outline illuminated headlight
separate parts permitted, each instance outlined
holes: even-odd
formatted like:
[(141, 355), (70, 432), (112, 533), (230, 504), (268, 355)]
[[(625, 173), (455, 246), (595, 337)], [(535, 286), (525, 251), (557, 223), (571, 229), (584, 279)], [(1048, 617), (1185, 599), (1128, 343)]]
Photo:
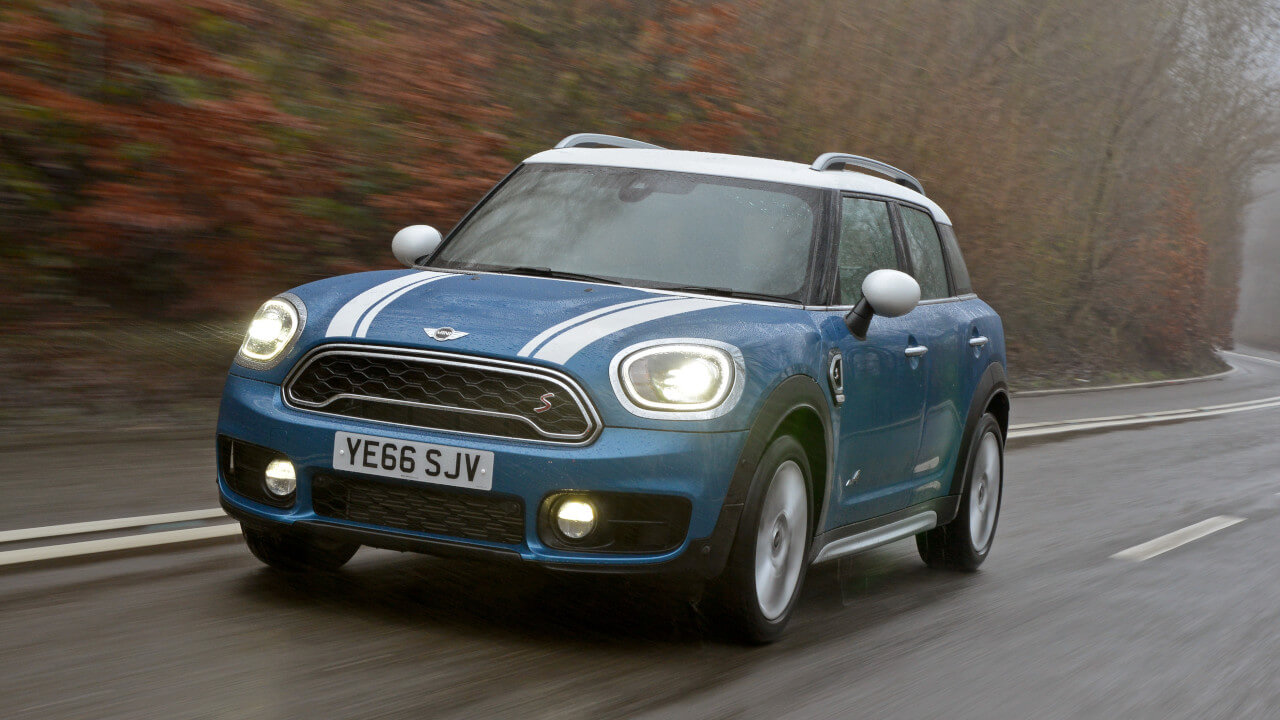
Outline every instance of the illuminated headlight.
[(720, 348), (707, 345), (674, 344), (653, 346), (639, 350), (625, 357), (619, 367), (619, 378), (628, 398), (639, 407), (652, 410), (682, 412), (704, 411), (719, 407), (728, 396), (735, 380), (735, 362), (728, 352)]
[(299, 313), (292, 303), (281, 298), (274, 298), (263, 304), (253, 318), (239, 352), (241, 357), (258, 363), (267, 363), (275, 360), (290, 343), (299, 329)]

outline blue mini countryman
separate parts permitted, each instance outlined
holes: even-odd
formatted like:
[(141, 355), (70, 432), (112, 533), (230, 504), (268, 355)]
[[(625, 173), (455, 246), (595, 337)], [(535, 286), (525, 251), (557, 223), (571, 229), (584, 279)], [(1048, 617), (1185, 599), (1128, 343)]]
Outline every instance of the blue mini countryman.
[(742, 638), (760, 643), (778, 637), (795, 607), (808, 566), (912, 536), (928, 566), (974, 570), (990, 551), (1001, 502), (1004, 446), (1009, 414), (1002, 324), (995, 312), (974, 294), (950, 221), (914, 178), (888, 165), (854, 155), (826, 154), (810, 165), (737, 156), (675, 151), (623, 138), (584, 133), (526, 160), (489, 192), (446, 238), (429, 226), (412, 226), (395, 235), (392, 251), (410, 269), (360, 273), (307, 284), (271, 299), (258, 310), (228, 377), (216, 432), (221, 505), (241, 523), (248, 548), (264, 563), (283, 570), (333, 571), (362, 546), (516, 560), (569, 571), (674, 572), (705, 579), (704, 606)]

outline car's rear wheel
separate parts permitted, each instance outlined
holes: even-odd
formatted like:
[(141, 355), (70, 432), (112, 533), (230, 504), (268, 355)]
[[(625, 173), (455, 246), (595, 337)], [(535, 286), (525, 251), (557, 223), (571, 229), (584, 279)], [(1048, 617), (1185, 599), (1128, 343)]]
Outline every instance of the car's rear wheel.
[(756, 643), (772, 642), (781, 635), (797, 602), (806, 572), (812, 534), (810, 514), (811, 475), (807, 457), (800, 443), (790, 436), (775, 439), (766, 450), (757, 466), (739, 528), (724, 571), (710, 589), (721, 619), (732, 634), (741, 639)]
[(916, 536), (918, 551), (925, 563), (931, 567), (972, 571), (977, 569), (987, 557), (993, 542), (1001, 505), (1003, 485), (1003, 436), (998, 421), (990, 414), (985, 414), (978, 423), (966, 462), (960, 507), (954, 521)]
[(247, 546), (255, 557), (272, 568), (288, 572), (328, 572), (336, 570), (350, 560), (360, 546), (354, 543), (338, 542), (242, 526), (242, 533)]

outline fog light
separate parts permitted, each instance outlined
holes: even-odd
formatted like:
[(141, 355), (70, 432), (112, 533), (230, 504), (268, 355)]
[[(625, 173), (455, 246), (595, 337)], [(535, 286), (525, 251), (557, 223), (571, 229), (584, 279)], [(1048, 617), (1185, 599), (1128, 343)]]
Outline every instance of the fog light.
[(583, 500), (566, 500), (557, 505), (555, 514), (558, 530), (567, 538), (575, 540), (582, 539), (592, 532), (596, 524), (594, 507), (588, 502)]
[(265, 483), (268, 490), (274, 495), (281, 497), (287, 497), (296, 490), (296, 475), (295, 470), (291, 462), (285, 459), (278, 458), (271, 461), (268, 465), (265, 472)]

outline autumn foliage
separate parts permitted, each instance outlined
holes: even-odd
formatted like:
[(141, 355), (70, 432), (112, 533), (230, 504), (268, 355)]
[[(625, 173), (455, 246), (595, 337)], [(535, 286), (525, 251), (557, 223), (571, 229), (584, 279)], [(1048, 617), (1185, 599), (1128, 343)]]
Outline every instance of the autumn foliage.
[(418, 221), (448, 227), (519, 159), (574, 131), (613, 132), (685, 149), (739, 152), (805, 161), (833, 149), (876, 156), (915, 173), (953, 217), (979, 290), (1006, 318), (1015, 363), (1032, 370), (1194, 364), (1212, 343), (1227, 343), (1238, 267), (1239, 218), (1251, 175), (1276, 147), (1276, 88), (1263, 82), (1258, 63), (1273, 55), (1275, 10), (1261, 0), (1089, 0), (1061, 5), (1022, 0), (810, 0), (781, 4), (744, 0), (435, 0), (11, 0), (0, 8), (0, 306), (10, 322), (91, 317), (240, 318), (266, 295), (314, 277), (390, 264), (387, 242), (397, 227)]
[(1111, 269), (1110, 280), (1122, 300), (1105, 317), (1108, 326), (1117, 330), (1119, 336), (1157, 356), (1186, 362), (1207, 337), (1206, 290), (1208, 249), (1195, 205), (1190, 171), (1186, 171), (1163, 193), (1164, 199), (1151, 223), (1155, 231), (1139, 238), (1124, 250)]

